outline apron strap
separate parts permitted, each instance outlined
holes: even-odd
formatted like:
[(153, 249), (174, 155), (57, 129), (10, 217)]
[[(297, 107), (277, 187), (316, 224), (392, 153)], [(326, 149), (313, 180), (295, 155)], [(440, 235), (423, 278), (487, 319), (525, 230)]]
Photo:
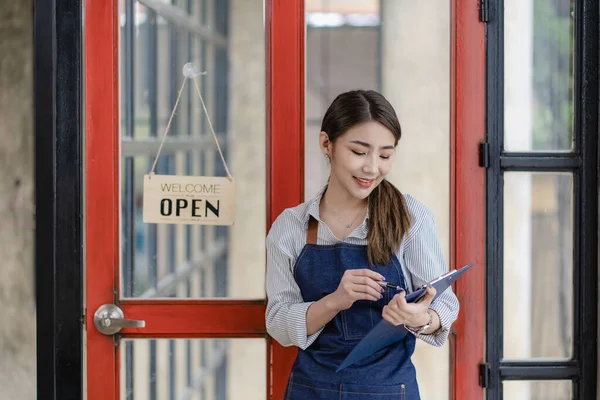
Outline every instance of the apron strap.
[(318, 222), (314, 217), (310, 216), (309, 217), (307, 233), (307, 237), (306, 244), (317, 244)]

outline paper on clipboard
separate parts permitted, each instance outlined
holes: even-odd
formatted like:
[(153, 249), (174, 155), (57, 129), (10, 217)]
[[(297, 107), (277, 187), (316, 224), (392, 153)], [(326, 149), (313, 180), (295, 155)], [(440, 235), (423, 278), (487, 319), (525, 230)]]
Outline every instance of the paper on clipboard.
[[(340, 365), (336, 371), (336, 373), (380, 350), (394, 343), (401, 341), (410, 332), (402, 325), (396, 326), (383, 319), (357, 344)], [(437, 278), (429, 283), (436, 289), (436, 294), (433, 301), (447, 289), (465, 272), (475, 264), (469, 264), (459, 269), (451, 271)], [(406, 296), (407, 302), (414, 302), (420, 300), (423, 296), (426, 290), (426, 286), (422, 286)]]

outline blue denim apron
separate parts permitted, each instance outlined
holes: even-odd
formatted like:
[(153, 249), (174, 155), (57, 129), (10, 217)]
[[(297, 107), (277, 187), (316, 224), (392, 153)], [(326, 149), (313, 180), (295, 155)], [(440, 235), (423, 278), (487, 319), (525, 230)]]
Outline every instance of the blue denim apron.
[[(315, 341), (305, 350), (300, 349), (291, 372), (285, 396), (285, 400), (371, 400), (400, 400), (420, 400), (415, 369), (410, 358), (414, 351), (416, 338), (408, 334), (405, 339), (383, 349), (340, 372), (335, 371), (354, 346), (382, 319), (382, 309), (398, 291), (386, 288), (382, 298), (378, 301), (362, 300), (356, 301), (350, 308), (339, 313), (327, 324)], [(310, 216), (307, 242), (294, 265), (294, 275), (305, 302), (316, 301), (337, 290), (345, 270), (369, 268), (366, 246), (342, 243), (334, 245), (316, 245), (317, 220)], [(406, 290), (406, 282), (398, 259), (394, 256), (389, 264), (371, 267), (377, 272), (383, 275), (387, 281), (400, 286)]]

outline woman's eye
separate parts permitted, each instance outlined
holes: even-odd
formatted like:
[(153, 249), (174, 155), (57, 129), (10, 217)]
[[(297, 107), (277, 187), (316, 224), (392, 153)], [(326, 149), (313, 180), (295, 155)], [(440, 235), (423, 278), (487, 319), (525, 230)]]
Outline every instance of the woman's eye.
[(352, 150), (353, 153), (357, 155), (364, 155), (367, 153), (363, 153)]
[(380, 156), (380, 158), (386, 160), (390, 159), (390, 156)]

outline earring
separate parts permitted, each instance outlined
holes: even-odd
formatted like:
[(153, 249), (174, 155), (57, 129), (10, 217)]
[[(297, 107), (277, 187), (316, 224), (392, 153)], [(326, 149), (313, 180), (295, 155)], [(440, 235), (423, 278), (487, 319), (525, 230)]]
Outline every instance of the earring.
[(330, 156), (327, 154), (325, 154), (325, 157), (328, 162), (332, 161), (330, 160)]

